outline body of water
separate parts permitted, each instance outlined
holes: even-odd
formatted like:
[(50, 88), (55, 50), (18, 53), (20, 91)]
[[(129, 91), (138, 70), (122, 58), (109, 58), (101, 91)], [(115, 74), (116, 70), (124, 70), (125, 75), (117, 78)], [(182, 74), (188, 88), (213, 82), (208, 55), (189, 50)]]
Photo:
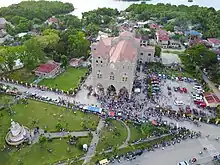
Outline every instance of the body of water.
[[(126, 9), (129, 5), (133, 4), (134, 2), (117, 1), (113, 0), (59, 0), (63, 2), (68, 2), (73, 4), (76, 9), (73, 13), (73, 14), (78, 16), (81, 17), (81, 13), (95, 9), (99, 7), (104, 7), (117, 8), (118, 10), (122, 10)], [(191, 3), (186, 0), (152, 0), (150, 1), (145, 2), (148, 3), (154, 4), (161, 3), (168, 3), (176, 5), (184, 4), (185, 5), (197, 5), (209, 7), (213, 7), (216, 9), (220, 9), (220, 0), (195, 0), (192, 2)], [(5, 6), (11, 5), (12, 4), (21, 2), (21, 0), (11, 0), (5, 1), (7, 0), (1, 0), (0, 5), (0, 7)]]

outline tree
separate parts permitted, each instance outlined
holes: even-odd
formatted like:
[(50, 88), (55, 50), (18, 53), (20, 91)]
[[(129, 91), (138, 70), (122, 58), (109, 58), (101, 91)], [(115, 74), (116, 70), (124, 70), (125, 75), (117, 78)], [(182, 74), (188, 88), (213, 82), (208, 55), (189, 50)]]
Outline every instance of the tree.
[(155, 46), (155, 55), (156, 57), (160, 57), (161, 55), (161, 47), (159, 46)]
[(74, 35), (70, 35), (68, 38), (68, 53), (69, 57), (88, 57), (88, 50), (90, 49), (90, 45), (89, 41), (85, 38), (85, 36), (83, 32), (78, 32)]
[(67, 56), (63, 55), (61, 57), (61, 64), (62, 62), (61, 67), (62, 67), (66, 68), (68, 64), (68, 60)]
[(56, 125), (56, 127), (57, 131), (61, 131), (62, 127), (63, 128), (60, 122), (59, 121)]
[(89, 35), (97, 35), (100, 29), (99, 26), (95, 25), (97, 24), (90, 23), (90, 25), (89, 23), (87, 27), (86, 25), (86, 33)]
[(25, 67), (30, 70), (34, 69), (40, 62), (44, 60), (45, 56), (44, 58), (44, 53), (40, 45), (36, 39), (34, 38), (31, 39), (25, 42), (24, 46), (25, 48), (25, 52), (22, 54), (21, 59), (23, 62)]

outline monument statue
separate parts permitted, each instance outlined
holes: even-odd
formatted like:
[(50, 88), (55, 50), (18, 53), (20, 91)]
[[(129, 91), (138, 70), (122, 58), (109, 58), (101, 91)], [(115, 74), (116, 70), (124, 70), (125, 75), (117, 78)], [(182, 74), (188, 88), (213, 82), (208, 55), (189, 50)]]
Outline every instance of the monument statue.
[(10, 145), (18, 145), (22, 143), (26, 140), (27, 140), (30, 135), (30, 132), (28, 128), (20, 125), (19, 123), (15, 122), (11, 119), (11, 126), (9, 131), (7, 135), (6, 136), (6, 142)]

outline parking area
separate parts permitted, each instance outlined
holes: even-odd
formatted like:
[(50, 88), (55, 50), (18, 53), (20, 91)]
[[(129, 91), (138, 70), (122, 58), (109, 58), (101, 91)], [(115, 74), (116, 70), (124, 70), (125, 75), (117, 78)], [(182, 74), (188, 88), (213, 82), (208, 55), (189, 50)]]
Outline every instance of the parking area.
[(203, 92), (204, 92), (201, 85), (200, 85), (195, 81), (191, 79), (187, 78), (177, 77), (170, 77), (166, 75), (165, 75), (157, 74), (159, 75), (155, 75), (151, 76), (151, 80), (152, 94), (157, 105), (161, 106), (159, 107), (164, 107), (172, 110), (185, 112), (189, 114), (194, 113), (192, 114), (199, 115), (203, 116), (205, 115), (210, 116), (214, 115), (210, 112), (212, 111), (207, 110), (206, 105), (203, 99)]

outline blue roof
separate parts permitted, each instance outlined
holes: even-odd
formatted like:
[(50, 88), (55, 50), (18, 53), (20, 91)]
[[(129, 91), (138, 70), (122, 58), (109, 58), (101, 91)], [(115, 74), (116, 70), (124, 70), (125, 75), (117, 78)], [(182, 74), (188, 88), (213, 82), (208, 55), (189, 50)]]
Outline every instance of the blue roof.
[(102, 108), (94, 107), (96, 106), (85, 106), (84, 109), (88, 110), (88, 111), (100, 113), (102, 112)]
[(191, 35), (198, 36), (203, 35), (199, 32), (194, 30), (189, 30), (191, 31), (185, 31), (185, 35)]

